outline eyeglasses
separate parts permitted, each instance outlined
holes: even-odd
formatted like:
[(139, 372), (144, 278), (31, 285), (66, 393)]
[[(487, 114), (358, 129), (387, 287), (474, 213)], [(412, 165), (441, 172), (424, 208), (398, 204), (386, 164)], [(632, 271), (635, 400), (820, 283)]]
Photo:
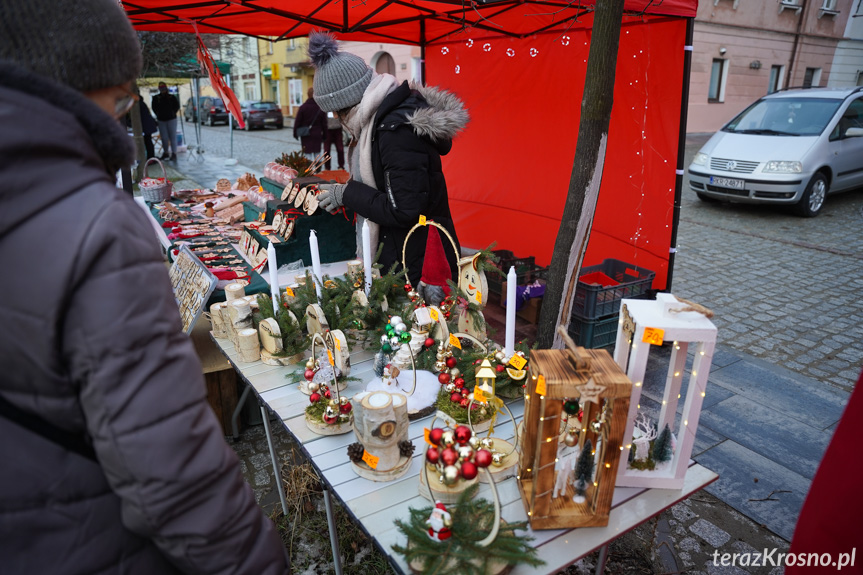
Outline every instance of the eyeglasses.
[(119, 87), (125, 92), (124, 96), (116, 101), (115, 108), (115, 117), (120, 118), (129, 112), (134, 105), (134, 103), (140, 99), (139, 96), (124, 86)]

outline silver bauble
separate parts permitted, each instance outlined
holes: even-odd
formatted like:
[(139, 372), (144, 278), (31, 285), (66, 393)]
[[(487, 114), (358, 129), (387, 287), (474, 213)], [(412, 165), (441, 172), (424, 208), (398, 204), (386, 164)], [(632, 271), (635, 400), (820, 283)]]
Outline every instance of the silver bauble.
[(469, 440), (468, 442), (470, 446), (474, 449), (479, 449), (481, 445), (480, 440), (480, 438), (476, 435), (472, 435)]
[(455, 442), (454, 432), (452, 430), (448, 430), (443, 432), (441, 439), (441, 443), (445, 446), (452, 446)]
[(458, 447), (458, 453), (460, 462), (461, 461), (472, 459), (474, 451), (470, 446), (464, 445)]
[(403, 319), (399, 316), (393, 316), (390, 320), (390, 325), (391, 325), (396, 328), (399, 324), (403, 324)]
[(496, 360), (500, 362), (504, 359), (505, 355), (504, 352), (500, 351), (497, 351), (494, 356)]
[(309, 382), (307, 385), (309, 391), (313, 393), (318, 391), (320, 387), (320, 384), (316, 382)]
[(451, 368), (449, 371), (451, 376), (454, 378), (458, 377), (461, 373), (459, 369), (457, 368)]
[(396, 333), (400, 334), (406, 331), (407, 331), (407, 327), (405, 323), (401, 322), (395, 326), (395, 329)]
[(446, 384), (445, 389), (446, 392), (451, 394), (455, 392), (456, 387), (454, 383), (450, 382), (451, 383)]
[(459, 475), (459, 469), (454, 466), (446, 466), (443, 471), (443, 483), (446, 485), (452, 485), (458, 481)]

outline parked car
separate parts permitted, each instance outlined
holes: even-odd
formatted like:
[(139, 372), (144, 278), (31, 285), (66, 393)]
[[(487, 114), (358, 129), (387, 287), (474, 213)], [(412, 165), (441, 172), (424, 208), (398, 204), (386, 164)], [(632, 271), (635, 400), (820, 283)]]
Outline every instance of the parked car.
[[(241, 104), (241, 110), (246, 130), (257, 128), (263, 128), (267, 126), (273, 126), (278, 129), (284, 128), (284, 118), (280, 107), (277, 103), (268, 101), (246, 101)], [(236, 128), (238, 125), (235, 118), (234, 125)]]
[(201, 117), (201, 122), (212, 126), (218, 123), (228, 124), (229, 115), (222, 99), (209, 96), (203, 96), (198, 98), (199, 106), (195, 106), (193, 98), (189, 98), (184, 107), (184, 117), (185, 121), (190, 122), (198, 121), (198, 109), (203, 110)]
[(689, 167), (690, 188), (704, 201), (725, 200), (735, 202), (792, 205), (798, 214), (805, 217), (815, 217), (821, 210), (828, 193), (844, 191), (863, 186), (863, 87), (845, 89), (817, 88), (783, 90), (766, 96), (752, 104), (713, 135), (695, 156)]

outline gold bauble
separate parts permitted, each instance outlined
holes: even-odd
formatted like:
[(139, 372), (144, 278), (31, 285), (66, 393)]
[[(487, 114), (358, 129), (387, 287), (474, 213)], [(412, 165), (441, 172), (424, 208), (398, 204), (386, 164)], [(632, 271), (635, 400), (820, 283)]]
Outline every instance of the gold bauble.
[(348, 404), (350, 402), (349, 401), (348, 397), (344, 396), (341, 396), (339, 400), (340, 405), (343, 406)]
[(577, 445), (578, 441), (578, 434), (576, 430), (570, 428), (567, 432), (564, 438), (564, 444), (568, 447), (573, 447)]
[(458, 377), (461, 373), (459, 369), (457, 368), (451, 368), (450, 371), (450, 375), (454, 378)]
[(448, 430), (443, 432), (441, 439), (441, 442), (443, 445), (448, 447), (453, 445), (455, 442), (454, 432), (452, 430)]
[(307, 386), (309, 390), (313, 393), (318, 391), (320, 387), (320, 384), (316, 382), (309, 382)]
[(306, 368), (309, 369), (314, 370), (315, 368), (315, 362), (314, 358), (309, 358), (307, 362), (306, 363)]
[(494, 446), (494, 442), (492, 438), (487, 437), (481, 439), (481, 445), (483, 448), (491, 450)]
[(479, 449), (481, 445), (480, 438), (476, 435), (472, 435), (469, 440), (468, 442), (470, 446), (474, 449)]
[(470, 459), (473, 455), (473, 449), (467, 445), (458, 447), (459, 460), (462, 461)]
[(505, 356), (504, 352), (500, 351), (497, 351), (494, 356), (497, 361), (500, 362), (505, 358)]
[(443, 471), (442, 482), (446, 485), (452, 485), (458, 481), (459, 475), (459, 469), (454, 466), (446, 466)]
[(440, 372), (444, 372), (446, 369), (446, 365), (443, 361), (439, 361), (434, 364), (435, 371)]
[(443, 353), (439, 351), (436, 355), (436, 359), (440, 361), (443, 361), (445, 357), (444, 353)]
[(592, 429), (594, 433), (600, 433), (601, 429), (601, 424), (599, 421), (595, 421), (591, 423), (591, 429)]
[(427, 461), (426, 463), (426, 467), (429, 472), (433, 472), (437, 471), (437, 464), (432, 463)]
[(495, 466), (500, 467), (504, 458), (503, 454), (499, 452), (494, 452), (492, 455), (492, 464)]

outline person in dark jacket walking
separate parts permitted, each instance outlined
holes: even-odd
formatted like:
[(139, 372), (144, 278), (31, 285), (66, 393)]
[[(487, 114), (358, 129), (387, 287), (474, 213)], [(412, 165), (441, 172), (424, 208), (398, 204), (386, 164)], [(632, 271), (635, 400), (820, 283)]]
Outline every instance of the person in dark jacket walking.
[[(143, 140), (147, 159), (153, 158), (155, 154), (154, 144), (152, 140), (152, 134), (156, 132), (158, 128), (157, 124), (145, 102), (138, 100), (142, 129)], [(126, 115), (126, 123), (127, 127), (131, 127), (132, 123), (130, 115)], [(136, 90), (136, 95), (140, 94)]]
[(152, 109), (156, 117), (161, 138), (164, 152), (160, 159), (166, 160), (177, 161), (176, 152), (177, 114), (180, 108), (180, 105), (177, 97), (169, 93), (167, 86), (164, 82), (160, 82), (158, 86), (159, 93), (152, 98)]
[[(433, 88), (401, 84), (390, 74), (377, 75), (359, 56), (339, 51), (334, 37), (319, 32), (309, 36), (309, 54), (315, 68), (314, 87), (318, 104), (324, 112), (334, 111), (353, 140), (348, 152), (348, 168), (352, 177), (347, 184), (324, 184), (319, 199), (321, 208), (333, 212), (344, 206), (360, 214), (357, 225), (359, 230), (364, 218), (380, 227), (378, 239), (373, 229), (372, 246), (384, 245), (379, 262), (387, 269), (393, 264), (401, 262), (404, 240), (421, 215), (443, 226), (456, 243), (455, 251), (447, 245), (445, 250), (453, 279), (457, 276), (456, 255), (458, 240), (449, 206), (446, 183), (440, 158), (451, 150), (453, 137), (467, 124), (468, 114), (462, 102), (452, 94)], [(422, 273), (427, 234), (425, 227), (412, 235), (406, 250), (407, 274), (412, 286), (418, 286)]]
[(135, 145), (120, 122), (135, 100), (130, 86), (142, 67), (137, 36), (116, 0), (6, 0), (0, 3), (0, 174), (0, 257), (15, 272), (0, 283), (0, 478), (0, 570), (5, 575), (53, 574), (164, 575), (176, 573), (282, 575), (290, 572), (287, 554), (273, 523), (261, 511), (207, 401), (201, 367), (190, 339), (183, 333), (168, 274), (150, 222), (132, 197), (115, 187), (115, 171), (132, 163)]
[(294, 122), (293, 135), (295, 139), (300, 138), (304, 155), (312, 161), (320, 155), (322, 146), (327, 130), (326, 114), (320, 108), (314, 98), (314, 89), (309, 87), (307, 100), (300, 106)]

